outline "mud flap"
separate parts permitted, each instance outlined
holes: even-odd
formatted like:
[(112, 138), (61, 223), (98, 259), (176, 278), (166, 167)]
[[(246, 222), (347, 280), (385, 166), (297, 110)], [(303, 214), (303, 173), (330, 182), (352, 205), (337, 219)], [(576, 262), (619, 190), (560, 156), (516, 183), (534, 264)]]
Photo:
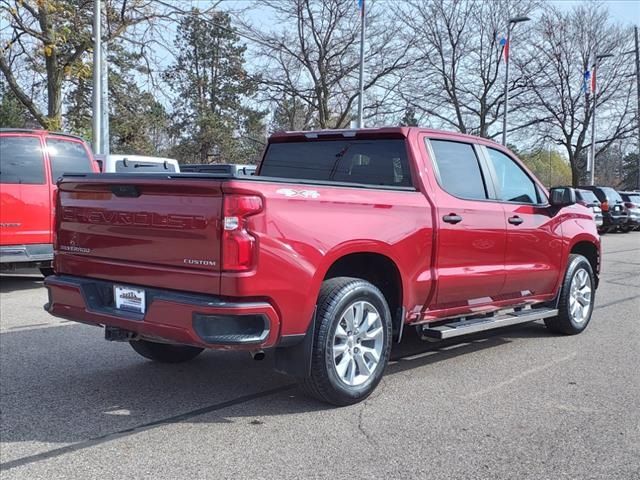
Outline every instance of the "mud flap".
[(275, 362), (275, 370), (280, 373), (300, 378), (305, 378), (311, 376), (311, 362), (315, 332), (316, 314), (315, 309), (307, 332), (303, 335), (287, 336), (282, 338), (278, 347), (276, 347), (274, 356)]

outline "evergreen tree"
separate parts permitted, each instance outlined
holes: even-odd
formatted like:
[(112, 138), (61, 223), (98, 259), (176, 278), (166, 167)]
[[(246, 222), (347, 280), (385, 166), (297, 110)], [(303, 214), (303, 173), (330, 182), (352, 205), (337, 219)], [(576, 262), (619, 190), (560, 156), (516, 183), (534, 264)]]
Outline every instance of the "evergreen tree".
[(262, 149), (260, 142), (251, 142), (262, 137), (264, 133), (260, 124), (263, 114), (246, 106), (247, 99), (254, 94), (256, 89), (255, 81), (247, 74), (244, 64), (245, 46), (239, 43), (239, 36), (233, 31), (229, 15), (223, 12), (215, 11), (203, 13), (194, 7), (189, 14), (181, 19), (174, 44), (177, 57), (166, 73), (165, 78), (176, 94), (174, 105), (175, 121), (172, 129), (177, 142), (173, 154), (184, 161), (207, 163), (214, 161), (229, 163), (247, 163)]
[(7, 86), (3, 80), (0, 80), (0, 128), (25, 128), (31, 126), (35, 123), (24, 106)]

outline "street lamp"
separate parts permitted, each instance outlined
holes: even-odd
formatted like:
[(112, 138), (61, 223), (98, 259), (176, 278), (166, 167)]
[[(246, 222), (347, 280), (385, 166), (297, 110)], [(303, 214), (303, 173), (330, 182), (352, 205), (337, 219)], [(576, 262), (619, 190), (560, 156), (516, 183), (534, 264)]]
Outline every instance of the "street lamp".
[(595, 146), (596, 124), (597, 89), (597, 80), (596, 76), (598, 61), (602, 59), (615, 56), (612, 54), (601, 54), (595, 56), (594, 64), (592, 66), (592, 71), (593, 103), (592, 121), (591, 144), (591, 156), (590, 186), (595, 184), (595, 171), (596, 167), (595, 158)]
[(509, 63), (508, 58), (510, 46), (510, 38), (512, 26), (518, 23), (529, 21), (531, 18), (524, 16), (509, 18), (507, 29), (506, 43), (503, 48), (506, 66), (505, 69), (504, 101), (503, 131), (502, 134), (502, 144), (506, 147), (507, 133), (508, 100)]

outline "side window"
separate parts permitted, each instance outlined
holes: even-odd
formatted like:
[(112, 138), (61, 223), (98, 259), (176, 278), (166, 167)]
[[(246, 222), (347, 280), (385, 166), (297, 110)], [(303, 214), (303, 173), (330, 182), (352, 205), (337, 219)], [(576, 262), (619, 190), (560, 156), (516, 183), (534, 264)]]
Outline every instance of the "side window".
[(538, 203), (539, 196), (536, 185), (522, 169), (519, 165), (506, 155), (499, 151), (491, 148), (487, 148), (489, 159), (492, 164), (497, 177), (497, 186), (499, 199), (505, 201), (534, 204)]
[(487, 199), (487, 191), (477, 156), (472, 145), (458, 142), (438, 140), (429, 140), (435, 156), (435, 164), (441, 187), (450, 194), (465, 199)]
[(92, 171), (91, 161), (84, 147), (81, 143), (72, 141), (57, 139), (47, 139), (47, 148), (51, 162), (52, 176), (52, 180), (54, 184), (64, 173), (88, 173)]
[(45, 184), (45, 173), (44, 164), (40, 141), (39, 138), (19, 136), (0, 136), (0, 183), (5, 184)]

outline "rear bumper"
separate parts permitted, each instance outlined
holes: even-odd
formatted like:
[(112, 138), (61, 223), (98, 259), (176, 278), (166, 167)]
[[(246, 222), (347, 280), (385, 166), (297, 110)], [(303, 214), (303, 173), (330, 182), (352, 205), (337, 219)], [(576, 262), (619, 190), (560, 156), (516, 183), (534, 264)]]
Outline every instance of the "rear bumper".
[(26, 245), (6, 245), (0, 246), (0, 263), (33, 263), (51, 261), (53, 258), (53, 248), (51, 244), (28, 244)]
[(92, 325), (114, 327), (134, 332), (144, 339), (198, 346), (207, 348), (252, 350), (270, 347), (276, 344), (280, 328), (279, 318), (273, 306), (263, 301), (238, 303), (213, 296), (142, 287), (146, 295), (146, 308), (144, 314), (124, 311), (115, 308), (113, 298), (113, 282), (63, 275), (48, 276), (44, 281), (50, 298), (44, 309), (55, 316)]

